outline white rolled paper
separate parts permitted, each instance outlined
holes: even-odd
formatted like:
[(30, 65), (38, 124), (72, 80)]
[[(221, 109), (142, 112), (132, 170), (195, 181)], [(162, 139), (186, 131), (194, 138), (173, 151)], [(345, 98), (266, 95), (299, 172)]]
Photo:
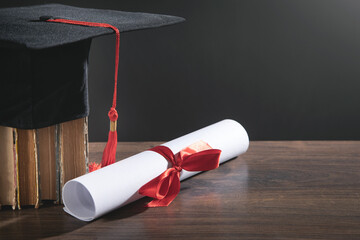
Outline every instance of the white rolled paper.
[[(71, 180), (64, 185), (62, 195), (63, 196), (64, 210), (71, 215), (83, 221), (90, 221), (103, 215), (113, 210), (143, 197), (137, 192), (142, 186), (165, 171), (169, 166), (168, 162), (164, 157), (157, 153), (152, 151), (145, 151), (108, 166)], [(243, 153), (248, 149), (249, 143), (249, 138), (244, 128), (237, 122), (233, 120), (224, 120), (173, 140), (163, 144), (171, 149), (174, 154), (186, 147), (196, 142), (201, 140), (209, 144), (212, 148), (222, 150), (220, 158), (220, 164)], [(198, 173), (182, 170), (179, 180), (183, 180)]]

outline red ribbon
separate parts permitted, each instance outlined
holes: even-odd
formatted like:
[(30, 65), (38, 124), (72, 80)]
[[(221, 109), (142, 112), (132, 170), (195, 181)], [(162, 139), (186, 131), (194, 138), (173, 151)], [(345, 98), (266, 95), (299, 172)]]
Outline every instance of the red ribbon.
[(139, 194), (153, 198), (151, 202), (146, 205), (149, 207), (157, 207), (168, 206), (176, 197), (180, 190), (180, 173), (183, 169), (187, 171), (205, 171), (214, 169), (219, 166), (219, 158), (222, 150), (213, 149), (206, 143), (202, 141), (199, 141), (187, 147), (174, 155), (172, 151), (166, 146), (157, 146), (149, 150), (159, 153), (173, 165), (157, 177), (144, 185), (139, 190)]

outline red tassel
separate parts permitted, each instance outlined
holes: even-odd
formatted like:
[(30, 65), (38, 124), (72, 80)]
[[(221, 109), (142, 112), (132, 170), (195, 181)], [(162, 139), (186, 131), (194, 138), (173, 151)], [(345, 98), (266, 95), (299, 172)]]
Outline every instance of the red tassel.
[(101, 23), (80, 21), (65, 19), (49, 19), (45, 21), (52, 22), (79, 25), (97, 27), (103, 27), (110, 28), (114, 30), (116, 34), (115, 59), (115, 65), (114, 86), (113, 101), (112, 106), (108, 114), (110, 121), (110, 131), (108, 137), (108, 141), (104, 150), (101, 164), (91, 163), (89, 165), (89, 171), (91, 172), (96, 170), (102, 167), (115, 163), (116, 157), (117, 140), (116, 123), (118, 116), (116, 109), (115, 111), (116, 106), (117, 92), (117, 84), (118, 72), (119, 58), (120, 34), (119, 30), (115, 27), (109, 24), (105, 23)]
[(115, 163), (116, 157), (117, 139), (117, 132), (115, 131), (109, 131), (108, 141), (104, 150), (102, 158), (101, 167), (104, 167), (111, 164)]
[(104, 167), (111, 164), (115, 163), (116, 159), (117, 138), (116, 123), (118, 116), (117, 112), (115, 108), (111, 108), (108, 114), (110, 121), (110, 129), (108, 137), (108, 141), (105, 147), (102, 158), (101, 167)]
[(94, 162), (91, 162), (88, 167), (89, 167), (89, 172), (92, 172), (101, 168), (101, 164), (98, 164)]

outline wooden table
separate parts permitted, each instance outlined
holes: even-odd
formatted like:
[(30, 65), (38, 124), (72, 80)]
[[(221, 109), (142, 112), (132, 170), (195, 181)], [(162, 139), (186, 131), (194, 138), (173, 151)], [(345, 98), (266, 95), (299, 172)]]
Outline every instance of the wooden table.
[[(99, 219), (89, 223), (80, 221), (66, 214), (60, 206), (45, 205), (38, 209), (28, 208), (20, 211), (4, 210), (0, 211), (0, 239), (64, 238), (69, 239), (360, 239), (360, 141), (260, 141), (251, 143), (247, 153), (222, 165), (217, 169), (198, 175), (181, 183), (181, 192), (169, 207), (161, 208), (144, 208), (144, 204), (150, 199), (144, 198), (117, 210)], [(118, 156), (123, 158), (158, 144), (157, 142), (144, 142), (140, 143), (120, 143)], [(91, 143), (89, 156), (93, 159), (100, 159), (104, 143)]]

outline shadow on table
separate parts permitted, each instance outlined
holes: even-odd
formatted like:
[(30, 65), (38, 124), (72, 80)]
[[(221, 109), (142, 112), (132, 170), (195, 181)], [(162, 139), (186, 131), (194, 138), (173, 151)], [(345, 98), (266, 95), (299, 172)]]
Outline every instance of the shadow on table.
[(75, 235), (80, 232), (83, 233), (89, 231), (100, 224), (101, 226), (104, 221), (109, 221), (127, 218), (143, 212), (147, 209), (145, 205), (151, 199), (147, 198), (143, 198), (128, 205), (111, 212), (97, 220), (90, 222), (85, 222), (77, 219), (69, 215), (62, 210), (63, 206), (48, 204), (42, 206), (38, 209), (34, 209), (33, 207), (24, 207), (23, 209), (14, 211), (10, 208), (5, 208), (0, 211), (0, 239), (5, 239), (9, 240), (14, 239), (29, 239), (50, 238), (65, 237), (69, 235)]
[(54, 236), (73, 231), (87, 224), (77, 220), (69, 216), (62, 210), (62, 206), (56, 205), (45, 205), (36, 210), (32, 207), (24, 207), (20, 210), (4, 209), (0, 211), (0, 239), (35, 239)]
[(123, 207), (117, 209), (101, 217), (101, 219), (102, 219), (106, 221), (117, 220), (128, 218), (146, 211), (147, 209), (146, 204), (151, 201), (151, 198), (146, 197), (135, 201)]

